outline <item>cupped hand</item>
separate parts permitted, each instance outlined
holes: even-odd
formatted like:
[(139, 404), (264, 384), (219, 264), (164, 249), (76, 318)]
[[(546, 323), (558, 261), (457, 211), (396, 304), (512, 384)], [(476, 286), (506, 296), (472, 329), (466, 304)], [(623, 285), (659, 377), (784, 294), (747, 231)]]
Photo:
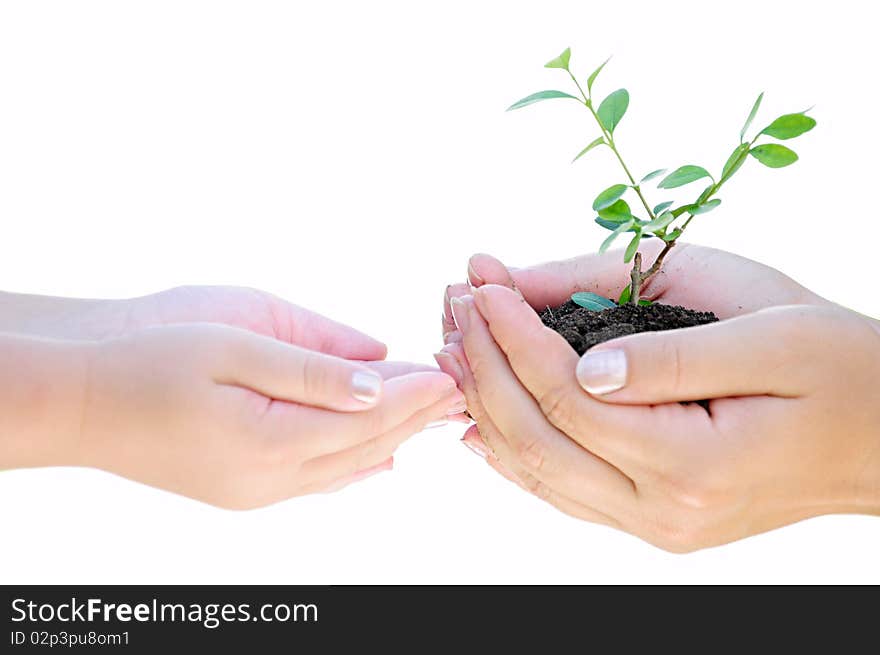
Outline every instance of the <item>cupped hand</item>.
[[(253, 508), (302, 494), (334, 489), (390, 466), (392, 455), (400, 443), (429, 424), (463, 411), (463, 399), (453, 380), (443, 373), (414, 365), (348, 361), (345, 356), (367, 358), (385, 353), (367, 338), (351, 343), (347, 328), (336, 328), (319, 318), (310, 318), (309, 330), (283, 317), (278, 324), (286, 337), (305, 345), (294, 345), (253, 331), (216, 324), (190, 323), (142, 329), (90, 344), (89, 375), (80, 436), (72, 463), (95, 467), (226, 508)], [(317, 351), (335, 351), (340, 357)]]
[[(728, 252), (689, 244), (678, 244), (668, 255), (661, 271), (647, 282), (641, 293), (645, 299), (712, 312), (723, 319), (774, 306), (796, 304), (826, 305), (830, 303), (775, 269)], [(468, 284), (455, 284), (448, 286), (444, 298), (443, 331), (445, 342), (454, 341), (458, 339), (449, 303), (452, 297), (463, 295), (484, 284), (496, 284), (517, 289), (531, 306), (538, 311), (564, 303), (576, 291), (590, 291), (615, 300), (628, 284), (631, 265), (625, 264), (620, 251), (611, 251), (600, 255), (590, 255), (518, 269), (507, 267), (490, 255), (480, 254), (471, 257), (468, 267)], [(656, 239), (643, 244), (642, 249), (646, 262), (652, 262), (662, 245)]]
[[(452, 302), (453, 313), (462, 340), (446, 349), (465, 379), (469, 403), (477, 393), (478, 434), (472, 427), (466, 437), (498, 471), (570, 515), (620, 528), (676, 553), (719, 544), (820, 514), (842, 512), (880, 513), (880, 411), (874, 381), (880, 378), (880, 330), (872, 320), (834, 306), (798, 305), (765, 309), (715, 324), (670, 332), (633, 335), (597, 346), (585, 356), (586, 366), (559, 335), (546, 327), (518, 293), (500, 286), (486, 285)], [(699, 405), (678, 402), (711, 398), (708, 413)]]

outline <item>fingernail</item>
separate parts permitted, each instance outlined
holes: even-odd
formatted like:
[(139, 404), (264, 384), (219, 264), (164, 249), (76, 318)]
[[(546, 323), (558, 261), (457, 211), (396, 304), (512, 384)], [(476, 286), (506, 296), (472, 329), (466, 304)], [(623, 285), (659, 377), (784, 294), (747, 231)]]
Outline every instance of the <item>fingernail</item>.
[(365, 371), (357, 371), (353, 373), (351, 380), (351, 393), (354, 398), (366, 404), (374, 404), (378, 401), (382, 388), (382, 378), (378, 375), (374, 373)]
[(456, 330), (448, 332), (444, 335), (444, 344), (447, 345), (453, 343), (458, 343), (462, 341), (462, 336), (460, 330)]
[(576, 370), (576, 376), (580, 385), (589, 393), (597, 395), (604, 395), (625, 387), (627, 376), (627, 361), (625, 351), (617, 349), (610, 349), (585, 353), (578, 362)]
[(444, 419), (439, 419), (441, 420), (436, 420), (429, 423), (422, 429), (426, 430), (433, 429), (437, 428), (442, 427), (448, 424), (448, 420)]
[(447, 416), (454, 416), (463, 413), (467, 408), (466, 401), (461, 401), (457, 402), (447, 410)]
[(461, 385), (463, 378), (463, 372), (458, 362), (451, 354), (442, 351), (434, 354), (434, 357), (440, 369), (455, 380), (457, 386)]
[(474, 270), (471, 263), (469, 261), (467, 270), (469, 283), (473, 286), (480, 286), (484, 284), (484, 281)]
[(468, 311), (469, 311), (463, 298), (469, 298), (469, 296), (457, 297), (451, 300), (451, 307), (455, 323), (461, 332), (467, 330), (469, 320)]
[(478, 445), (474, 442), (463, 438), (461, 441), (469, 450), (480, 456), (484, 460), (488, 458), (488, 453), (482, 449), (482, 445)]

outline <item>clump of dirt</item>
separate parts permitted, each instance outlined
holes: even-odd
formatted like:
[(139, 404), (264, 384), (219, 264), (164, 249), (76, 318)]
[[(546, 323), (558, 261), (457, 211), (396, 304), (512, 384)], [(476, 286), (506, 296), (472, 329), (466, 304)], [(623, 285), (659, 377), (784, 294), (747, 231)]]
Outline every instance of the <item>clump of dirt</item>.
[(718, 318), (713, 312), (701, 312), (677, 306), (654, 303), (647, 305), (638, 305), (627, 304), (600, 311), (591, 311), (569, 300), (559, 307), (545, 309), (540, 315), (543, 323), (563, 336), (579, 356), (597, 344), (619, 337), (642, 332), (659, 331), (697, 326), (717, 322)]

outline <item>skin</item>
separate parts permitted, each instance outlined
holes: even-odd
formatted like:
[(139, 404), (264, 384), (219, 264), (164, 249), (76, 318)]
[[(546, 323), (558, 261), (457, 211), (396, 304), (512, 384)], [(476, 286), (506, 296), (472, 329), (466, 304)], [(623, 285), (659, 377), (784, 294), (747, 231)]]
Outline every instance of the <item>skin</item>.
[[(464, 401), (453, 380), (435, 369), (413, 364), (385, 362), (386, 346), (359, 332), (257, 290), (221, 287), (184, 287), (137, 299), (114, 301), (77, 300), (0, 294), (0, 350), (7, 364), (0, 371), (0, 468), (66, 465), (95, 467), (228, 509), (249, 509), (307, 493), (334, 490), (392, 467), (394, 451), (402, 442), (431, 423), (458, 417)], [(354, 372), (378, 378), (377, 392), (366, 399), (351, 388)]]
[[(826, 301), (771, 268), (719, 251), (687, 245), (672, 252), (665, 270), (646, 286), (647, 298), (715, 311), (724, 322), (690, 329), (629, 336), (599, 345), (593, 350), (622, 350), (629, 365), (623, 389), (602, 395), (585, 392), (575, 374), (579, 358), (559, 335), (543, 326), (533, 310), (560, 304), (575, 291), (586, 290), (613, 297), (625, 283), (627, 272), (619, 253), (574, 259), (521, 270), (509, 270), (492, 257), (477, 255), (470, 261), (468, 287), (450, 287), (444, 314), (445, 349), (437, 361), (459, 382), (476, 423), (465, 435), (465, 443), (485, 456), (493, 469), (571, 516), (625, 530), (671, 552), (687, 552), (724, 543), (814, 516), (832, 513), (880, 514), (880, 412), (875, 381), (880, 378), (880, 327), (877, 322)], [(710, 414), (697, 405), (678, 402), (710, 398)]]

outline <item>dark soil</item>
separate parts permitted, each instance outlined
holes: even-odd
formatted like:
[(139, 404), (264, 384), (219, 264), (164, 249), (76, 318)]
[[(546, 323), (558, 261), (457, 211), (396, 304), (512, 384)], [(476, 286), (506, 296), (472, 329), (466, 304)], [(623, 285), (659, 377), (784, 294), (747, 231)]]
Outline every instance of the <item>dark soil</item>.
[(597, 344), (619, 337), (642, 332), (657, 331), (691, 327), (715, 322), (719, 320), (713, 312), (700, 312), (681, 307), (657, 303), (639, 306), (628, 304), (601, 311), (592, 311), (582, 307), (569, 300), (559, 307), (547, 309), (540, 313), (543, 323), (561, 334), (578, 354), (582, 355), (590, 348)]

